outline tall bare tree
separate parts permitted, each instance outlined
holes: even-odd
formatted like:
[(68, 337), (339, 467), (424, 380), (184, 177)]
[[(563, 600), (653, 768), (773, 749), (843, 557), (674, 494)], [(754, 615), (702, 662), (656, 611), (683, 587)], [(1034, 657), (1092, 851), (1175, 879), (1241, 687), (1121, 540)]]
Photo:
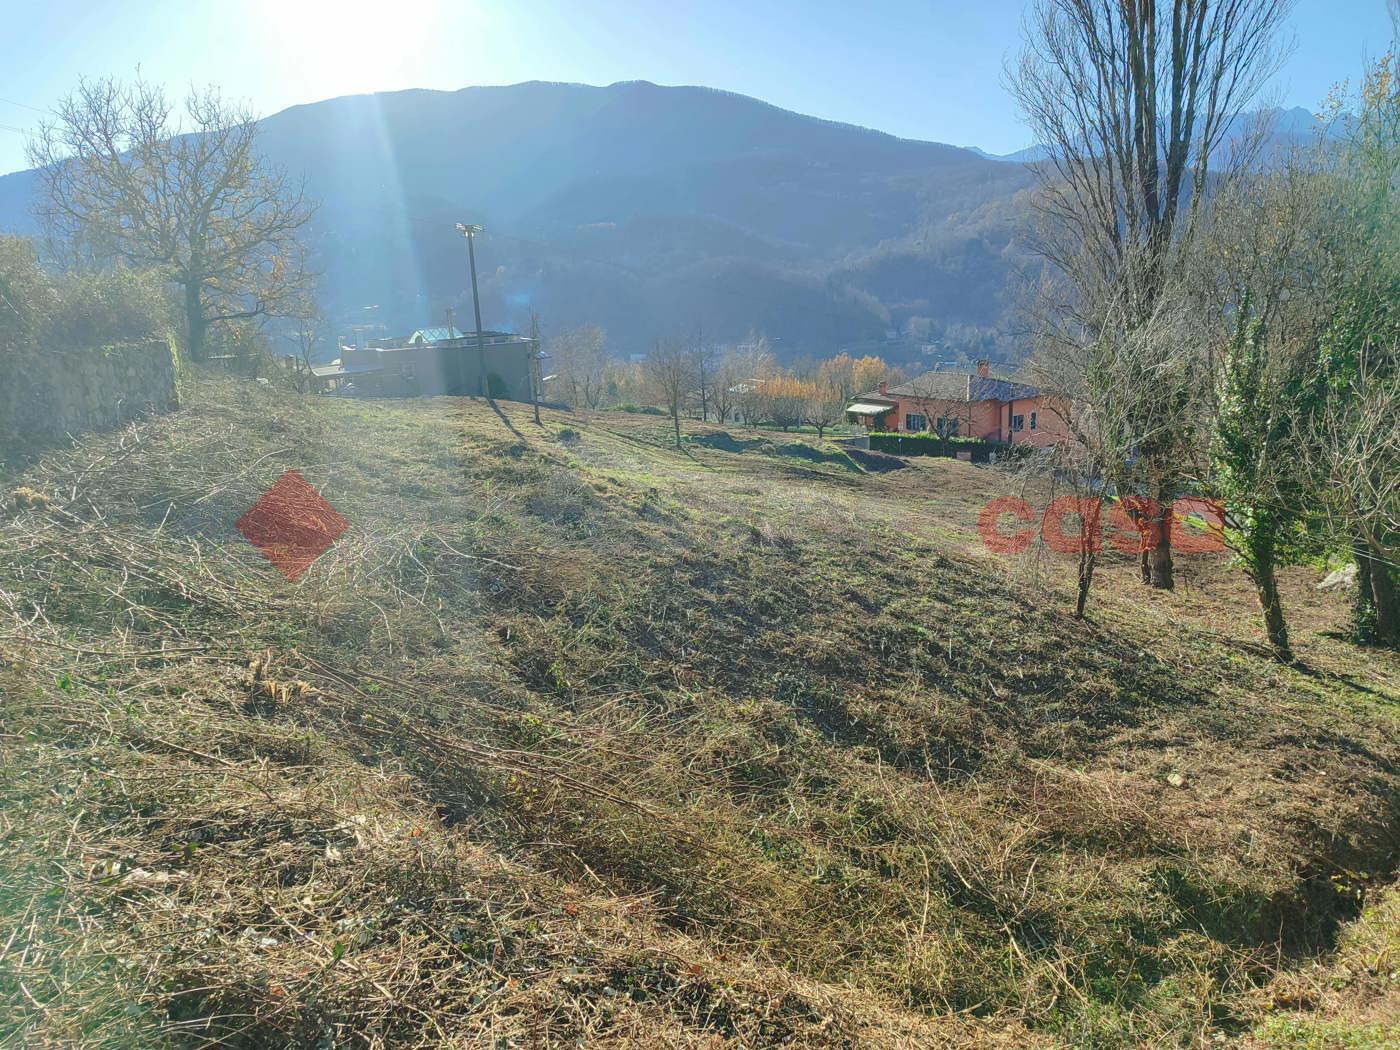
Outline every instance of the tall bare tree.
[(719, 365), (717, 352), (714, 346), (705, 342), (702, 324), (697, 326), (695, 341), (691, 350), (696, 376), (696, 392), (698, 396), (702, 421), (708, 421), (712, 404), (716, 399), (715, 385), (719, 377)]
[(823, 439), (827, 430), (845, 420), (845, 410), (851, 396), (847, 385), (843, 385), (836, 376), (824, 374), (819, 370), (817, 376), (803, 384), (809, 389), (803, 413), (803, 422), (816, 428), (818, 439)]
[(1077, 533), (1061, 552), (1078, 555), (1075, 618), (1085, 617), (1098, 562), (1102, 527), (1107, 524), (1130, 534), (1130, 543), (1116, 538), (1114, 546), (1138, 552), (1146, 575), (1154, 525), (1144, 500), (1129, 497), (1114, 505), (1106, 519), (1101, 503), (1109, 477), (1129, 461), (1136, 435), (1129, 430), (1124, 404), (1137, 398), (1136, 386), (1141, 378), (1126, 369), (1107, 368), (1104, 364), (1121, 351), (1130, 357), (1142, 355), (1135, 340), (1165, 342), (1178, 338), (1172, 330), (1174, 318), (1161, 315), (1139, 325), (1125, 347), (1109, 339), (1053, 344), (1049, 352), (1037, 352), (1028, 364), (1026, 373), (1046, 397), (1046, 411), (1057, 417), (1070, 440), (1058, 443), (1050, 458), (1032, 460), (1032, 466), (1049, 475), (1051, 490), (1074, 502)]
[(680, 415), (686, 403), (695, 392), (698, 378), (693, 351), (677, 341), (657, 340), (646, 360), (646, 371), (659, 399), (666, 407), (673, 423), (675, 447), (681, 449)]
[[(1176, 262), (1188, 251), (1214, 165), (1242, 162), (1247, 143), (1226, 141), (1283, 55), (1276, 36), (1291, 4), (1281, 0), (1035, 0), (1026, 25), (1026, 47), (1009, 76), (1010, 85), (1048, 158), (1038, 166), (1039, 250), (1056, 274), (1042, 318), (1041, 343), (1074, 356), (1087, 346), (1095, 348), (1083, 390), (1100, 413), (1109, 407), (1099, 388), (1112, 388), (1114, 407), (1134, 437), (1127, 458), (1109, 467), (1116, 483), (1150, 497), (1152, 545), (1146, 575), (1153, 587), (1170, 588), (1174, 581), (1170, 542), (1170, 507), (1193, 449), (1199, 446), (1191, 430), (1202, 389), (1200, 369), (1182, 366), (1182, 347), (1157, 337), (1178, 327), (1164, 322), (1163, 298), (1174, 287)], [(1138, 330), (1150, 325), (1153, 339)]]
[(722, 424), (728, 422), (736, 409), (740, 392), (739, 385), (744, 377), (741, 363), (735, 354), (731, 351), (722, 354), (717, 360), (713, 375), (712, 388), (712, 405), (716, 421)]
[(258, 123), (247, 109), (226, 102), (215, 89), (193, 90), (184, 102), (182, 122), (161, 89), (138, 79), (130, 85), (103, 79), (84, 82), (57, 106), (57, 121), (42, 124), (27, 149), (45, 189), (37, 209), (51, 241), (82, 257), (99, 261), (119, 259), (137, 267), (156, 267), (181, 289), (189, 354), (197, 360), (203, 356), (210, 327), (299, 313), (314, 283), (300, 235), (315, 210), (302, 185), (268, 164), (257, 149)]
[(585, 325), (578, 328), (557, 333), (550, 341), (549, 351), (552, 356), (558, 389), (566, 402), (575, 408), (598, 409), (602, 403), (606, 390), (606, 374), (609, 361), (606, 334), (598, 325)]
[(753, 426), (766, 416), (767, 396), (765, 392), (767, 381), (776, 375), (776, 363), (766, 336), (750, 332), (744, 343), (737, 346), (726, 358), (726, 368), (732, 380), (734, 408), (747, 426)]
[(299, 312), (295, 318), (298, 355), (294, 360), (293, 375), (298, 392), (306, 393), (315, 389), (315, 376), (313, 370), (313, 355), (323, 333), (324, 319), (314, 304), (308, 303), (305, 309)]

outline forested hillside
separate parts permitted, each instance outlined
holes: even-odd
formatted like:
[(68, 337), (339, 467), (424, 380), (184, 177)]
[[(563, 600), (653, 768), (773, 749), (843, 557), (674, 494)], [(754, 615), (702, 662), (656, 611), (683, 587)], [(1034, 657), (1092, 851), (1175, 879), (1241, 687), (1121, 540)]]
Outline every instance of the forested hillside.
[[(1012, 255), (1009, 242), (1029, 176), (1021, 166), (986, 160), (966, 150), (816, 119), (723, 91), (632, 82), (604, 87), (541, 83), (441, 92), (419, 90), (339, 98), (289, 109), (265, 119), (261, 141), (269, 161), (300, 177), (323, 205), (306, 235), (322, 272), (322, 310), (347, 333), (350, 323), (381, 323), (396, 333), (441, 321), (447, 306), (471, 316), (464, 250), (452, 227), (459, 221), (482, 222), (488, 230), (479, 247), (486, 326), (524, 327), (530, 305), (556, 330), (592, 322), (605, 327), (617, 352), (642, 352), (655, 337), (688, 333), (702, 320), (715, 340), (740, 340), (751, 328), (767, 332), (781, 355), (830, 354), (842, 345), (884, 341), (888, 329), (902, 331), (911, 318), (930, 317), (937, 337), (948, 326), (996, 326), (1003, 320)], [(34, 177), (23, 173), (0, 178), (0, 229), (30, 231)]]

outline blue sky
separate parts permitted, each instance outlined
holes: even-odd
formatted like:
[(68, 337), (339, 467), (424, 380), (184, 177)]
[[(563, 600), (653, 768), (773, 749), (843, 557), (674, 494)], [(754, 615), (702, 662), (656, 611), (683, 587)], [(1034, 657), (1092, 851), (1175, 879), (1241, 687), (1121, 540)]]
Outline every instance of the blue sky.
[[(1021, 0), (889, 0), (861, 3), (826, 0), (652, 0), (393, 0), (368, 3), (303, 0), (25, 0), (0, 2), (0, 173), (24, 167), (23, 133), (83, 75), (142, 73), (178, 91), (190, 83), (215, 83), (267, 114), (294, 104), (351, 93), (412, 87), (449, 88), (537, 79), (603, 84), (630, 79), (713, 86), (752, 95), (786, 108), (914, 137), (1007, 152), (1028, 144), (1027, 134), (1001, 84), (1004, 61), (1019, 48)], [(1385, 0), (1299, 0), (1292, 21), (1297, 50), (1275, 86), (1276, 101), (1315, 108), (1334, 82), (1355, 77), (1364, 60), (1384, 52), (1392, 32)]]

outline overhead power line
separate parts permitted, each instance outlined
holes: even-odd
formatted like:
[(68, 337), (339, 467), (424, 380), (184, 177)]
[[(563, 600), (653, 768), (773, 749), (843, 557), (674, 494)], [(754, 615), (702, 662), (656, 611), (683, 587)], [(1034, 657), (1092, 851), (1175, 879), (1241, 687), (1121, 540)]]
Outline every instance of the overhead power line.
[(37, 107), (8, 98), (0, 97), (0, 103), (11, 105), (38, 113), (47, 115), (51, 111)]

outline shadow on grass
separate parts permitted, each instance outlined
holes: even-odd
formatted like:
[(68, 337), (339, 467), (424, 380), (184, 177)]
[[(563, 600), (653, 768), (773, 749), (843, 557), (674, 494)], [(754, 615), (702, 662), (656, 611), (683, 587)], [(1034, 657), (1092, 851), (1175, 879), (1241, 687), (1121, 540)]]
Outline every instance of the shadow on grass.
[(8, 485), (35, 465), (45, 454), (71, 448), (74, 443), (73, 437), (68, 435), (44, 438), (5, 431), (0, 431), (0, 484)]
[(523, 440), (524, 436), (504, 412), (494, 398), (487, 397), (485, 400), (495, 414), (512, 434), (519, 439)]

